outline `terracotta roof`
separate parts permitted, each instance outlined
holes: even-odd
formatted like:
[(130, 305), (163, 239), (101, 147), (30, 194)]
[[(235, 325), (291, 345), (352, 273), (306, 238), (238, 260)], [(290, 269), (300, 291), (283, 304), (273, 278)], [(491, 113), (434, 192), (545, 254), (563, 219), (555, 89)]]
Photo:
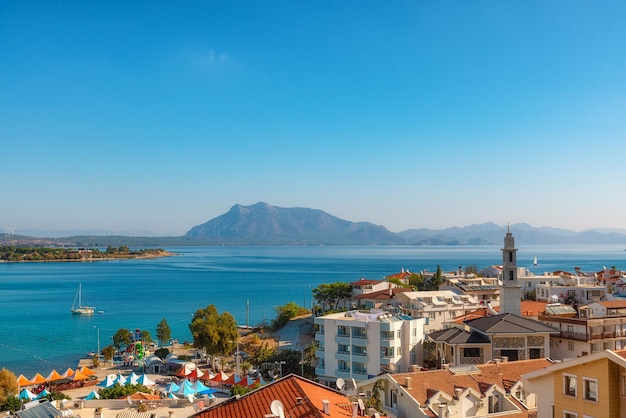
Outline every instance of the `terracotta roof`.
[(360, 280), (350, 283), (350, 285), (354, 287), (357, 286), (370, 285), (377, 284), (382, 282), (382, 280), (373, 280), (362, 278)]
[[(274, 399), (281, 401), (284, 407), (285, 416), (290, 416), (306, 418), (341, 417), (352, 417), (353, 405), (349, 399), (339, 392), (296, 375), (291, 374), (285, 377), (253, 391), (238, 398), (234, 397), (197, 413), (192, 417), (203, 418), (256, 418), (271, 414), (270, 405)], [(323, 414), (323, 404), (325, 400), (329, 401), (330, 415)]]
[(521, 302), (521, 312), (522, 316), (536, 316), (545, 312), (545, 306), (549, 303), (545, 302), (524, 300), (523, 300)]
[(612, 300), (610, 301), (606, 301), (598, 302), (598, 303), (606, 308), (626, 308), (626, 300)]
[[(474, 366), (477, 371), (463, 374), (455, 374), (452, 370), (443, 370), (423, 371), (390, 375), (398, 384), (405, 385), (407, 376), (412, 378), (411, 389), (404, 389), (423, 406), (428, 400), (440, 392), (454, 397), (454, 388), (470, 388), (476, 393), (484, 394), (486, 390), (495, 385), (503, 389), (508, 390), (516, 383), (522, 379), (522, 375), (535, 371), (544, 369), (554, 364), (550, 359), (544, 359), (523, 360), (512, 362), (502, 362), (498, 364), (493, 363)], [(519, 415), (515, 414), (510, 416), (526, 416), (533, 411), (524, 411)], [(522, 405), (518, 404), (523, 411)]]
[(407, 278), (411, 276), (411, 273), (407, 271), (403, 271), (392, 275), (386, 276), (386, 278), (393, 278), (400, 279)]

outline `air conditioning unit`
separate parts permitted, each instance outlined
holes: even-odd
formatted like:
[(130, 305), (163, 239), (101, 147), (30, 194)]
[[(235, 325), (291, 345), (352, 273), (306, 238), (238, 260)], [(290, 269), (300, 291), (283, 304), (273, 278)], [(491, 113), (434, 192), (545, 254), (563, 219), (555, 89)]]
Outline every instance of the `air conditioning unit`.
[(83, 407), (83, 402), (81, 401), (75, 401), (73, 404), (73, 408), (76, 409), (82, 409)]

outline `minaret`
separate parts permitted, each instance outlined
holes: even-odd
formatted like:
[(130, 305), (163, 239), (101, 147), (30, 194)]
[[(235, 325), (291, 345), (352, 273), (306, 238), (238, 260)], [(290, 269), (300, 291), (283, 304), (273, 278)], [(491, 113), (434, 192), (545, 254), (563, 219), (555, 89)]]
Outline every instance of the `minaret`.
[(506, 235), (504, 239), (504, 248), (502, 249), (503, 257), (503, 265), (502, 286), (500, 290), (500, 314), (508, 313), (521, 316), (521, 307), (522, 289), (518, 282), (517, 276), (516, 255), (517, 249), (515, 248), (514, 239), (510, 231), (510, 226), (508, 226)]

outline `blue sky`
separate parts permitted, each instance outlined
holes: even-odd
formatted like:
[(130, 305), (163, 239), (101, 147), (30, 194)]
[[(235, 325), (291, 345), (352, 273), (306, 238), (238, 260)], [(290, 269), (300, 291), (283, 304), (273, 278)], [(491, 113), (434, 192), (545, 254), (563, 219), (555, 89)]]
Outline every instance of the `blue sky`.
[(626, 5), (617, 1), (347, 1), (92, 1), (47, 2), (7, 0), (0, 3), (0, 141), (2, 186), (1, 227), (15, 227), (15, 233), (37, 230), (57, 231), (80, 230), (150, 231), (174, 236), (225, 212), (236, 203), (247, 205), (263, 201), (279, 207), (313, 207), (350, 221), (369, 221), (395, 231), (422, 227), (441, 228), (493, 221), (501, 225), (520, 222), (579, 230), (600, 227), (626, 228), (623, 159), (626, 149), (626, 59), (623, 43), (626, 38)]

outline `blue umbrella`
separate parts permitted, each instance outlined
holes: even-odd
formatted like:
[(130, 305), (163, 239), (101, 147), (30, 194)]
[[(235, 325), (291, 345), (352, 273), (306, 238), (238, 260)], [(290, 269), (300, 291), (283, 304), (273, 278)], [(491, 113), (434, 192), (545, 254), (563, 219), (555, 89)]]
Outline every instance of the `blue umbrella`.
[(29, 389), (23, 389), (20, 393), (18, 397), (19, 399), (26, 400), (30, 400), (28, 401), (35, 399), (37, 395), (36, 395), (28, 390)]

